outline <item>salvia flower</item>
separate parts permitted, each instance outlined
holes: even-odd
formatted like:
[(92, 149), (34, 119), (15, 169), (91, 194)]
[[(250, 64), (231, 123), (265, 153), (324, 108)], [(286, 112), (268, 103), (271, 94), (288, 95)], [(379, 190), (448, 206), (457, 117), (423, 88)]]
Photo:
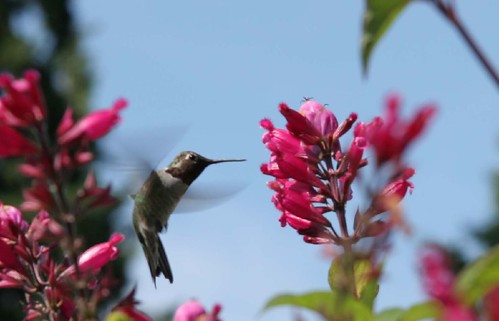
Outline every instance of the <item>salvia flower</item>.
[(442, 248), (434, 244), (429, 244), (422, 251), (420, 264), (423, 281), (423, 285), (427, 293), (434, 299), (441, 304), (442, 313), (439, 321), (475, 321), (477, 319), (473, 312), (460, 301), (459, 297), (454, 290), (455, 276), (451, 269), (449, 257)]
[(121, 119), (119, 112), (126, 107), (127, 101), (123, 99), (118, 99), (110, 109), (100, 110), (90, 113), (75, 123), (71, 127), (72, 121), (70, 112), (66, 112), (65, 116), (60, 125), (58, 130), (60, 134), (58, 141), (60, 145), (65, 145), (79, 139), (82, 139), (86, 141), (94, 141), (106, 135)]
[[(89, 272), (97, 273), (102, 267), (112, 260), (116, 259), (119, 253), (119, 249), (115, 246), (124, 240), (124, 235), (117, 233), (111, 236), (108, 242), (101, 243), (93, 246), (88, 249), (79, 257), (78, 262), (79, 270), (84, 273)], [(76, 272), (76, 268), (73, 266), (71, 266), (67, 269), (61, 273), (61, 277), (72, 275)]]
[(39, 81), (40, 75), (35, 70), (29, 70), (24, 74), (24, 78), (18, 79), (14, 79), (10, 74), (0, 74), (0, 88), (5, 91), (5, 95), (0, 97), (0, 122), (10, 126), (21, 126), (26, 127), (42, 121), (46, 116), (46, 108), (39, 87)]
[(0, 148), (0, 157), (9, 157), (28, 156), (34, 154), (38, 149), (36, 145), (22, 135), (15, 129), (11, 127), (4, 125), (0, 124), (0, 135), (1, 139)]
[(174, 315), (173, 321), (222, 321), (218, 316), (221, 311), (222, 307), (218, 304), (214, 306), (212, 312), (206, 312), (205, 308), (196, 300), (191, 300), (184, 303), (178, 307)]
[(386, 113), (384, 118), (376, 118), (370, 123), (365, 125), (364, 131), (367, 138), (375, 150), (377, 164), (381, 165), (386, 162), (392, 160), (399, 160), (403, 154), (413, 141), (421, 135), (426, 128), (428, 123), (434, 116), (436, 112), (436, 107), (431, 104), (426, 105), (419, 108), (414, 117), (408, 120), (402, 120), (399, 115), (400, 111), (401, 99), (398, 95), (392, 94), (387, 97), (386, 104)]
[[(402, 122), (398, 119), (398, 101), (389, 101), (390, 107), (385, 119), (377, 117), (370, 123), (359, 122), (356, 126), (357, 114), (352, 113), (343, 121), (339, 123), (335, 114), (318, 101), (306, 100), (297, 112), (282, 102), (278, 109), (287, 121), (286, 129), (276, 128), (270, 119), (263, 119), (259, 124), (267, 131), (263, 134), (262, 141), (270, 152), (269, 162), (261, 166), (262, 173), (274, 177), (275, 181), (269, 183), (269, 187), (276, 192), (272, 200), (277, 209), (282, 213), (279, 220), (283, 226), (289, 225), (302, 235), (306, 242), (317, 244), (329, 243), (338, 244), (353, 244), (364, 237), (378, 236), (385, 233), (395, 225), (391, 219), (390, 224), (379, 218), (373, 219), (379, 214), (392, 209), (386, 200), (394, 198), (390, 204), (400, 202), (414, 186), (409, 180), (414, 173), (413, 169), (402, 166), (399, 161), (405, 147), (421, 133), (434, 111), (434, 107), (424, 107), (413, 120)], [(347, 204), (353, 197), (353, 183), (359, 178), (362, 168), (368, 165), (366, 153), (373, 150), (376, 155), (382, 155), (383, 162), (393, 161), (398, 166), (393, 166), (387, 174), (385, 185), (380, 185), (369, 191), (373, 196), (372, 204), (363, 212), (359, 210), (356, 215), (352, 233), (347, 224)], [(349, 144), (341, 144), (340, 140), (354, 127), (353, 134)], [(392, 143), (396, 145), (397, 152), (381, 153), (382, 148), (391, 148)], [(332, 212), (336, 213), (334, 222), (325, 216)], [(402, 138), (396, 133), (402, 129)]]

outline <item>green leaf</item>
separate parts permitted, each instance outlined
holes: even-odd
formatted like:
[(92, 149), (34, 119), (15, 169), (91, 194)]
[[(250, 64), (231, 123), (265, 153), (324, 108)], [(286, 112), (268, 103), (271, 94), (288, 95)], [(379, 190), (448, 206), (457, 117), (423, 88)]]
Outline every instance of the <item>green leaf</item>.
[(436, 302), (432, 301), (427, 302), (415, 305), (408, 309), (404, 314), (399, 320), (402, 321), (414, 321), (426, 319), (436, 319), (440, 314), (440, 306)]
[(430, 301), (430, 302), (421, 303), (413, 306), (407, 310), (405, 310), (398, 308), (393, 308), (385, 310), (376, 315), (375, 320), (378, 321), (415, 321), (425, 319), (435, 319), (440, 314), (440, 310), (438, 305), (434, 302)]
[[(377, 275), (373, 269), (371, 260), (365, 259), (356, 259), (352, 263), (353, 257), (350, 258), (344, 255), (340, 255), (333, 261), (329, 270), (328, 279), (331, 289), (337, 291), (347, 294), (353, 295), (358, 298), (368, 307), (372, 308), (375, 299), (379, 291), (378, 281), (375, 275)], [(353, 264), (353, 271), (351, 267)]]
[(364, 15), (362, 40), (361, 45), (363, 70), (365, 75), (367, 72), (369, 59), (374, 48), (378, 42), (382, 37), (388, 28), (394, 21), (404, 8), (408, 4), (410, 0), (366, 0), (366, 9)]
[(318, 291), (316, 292), (311, 292), (299, 295), (286, 294), (277, 296), (271, 299), (264, 307), (263, 311), (276, 307), (289, 305), (304, 308), (319, 313), (325, 320), (332, 321), (341, 321), (345, 320), (358, 321), (374, 321), (371, 311), (363, 303), (348, 296), (336, 292), (324, 291)]
[(493, 288), (499, 286), (499, 246), (495, 246), (485, 254), (469, 265), (457, 276), (456, 289), (466, 303), (470, 304), (474, 303), (485, 295)]
[(375, 320), (378, 321), (398, 321), (402, 317), (405, 312), (405, 310), (398, 308), (393, 308), (382, 311), (375, 316)]

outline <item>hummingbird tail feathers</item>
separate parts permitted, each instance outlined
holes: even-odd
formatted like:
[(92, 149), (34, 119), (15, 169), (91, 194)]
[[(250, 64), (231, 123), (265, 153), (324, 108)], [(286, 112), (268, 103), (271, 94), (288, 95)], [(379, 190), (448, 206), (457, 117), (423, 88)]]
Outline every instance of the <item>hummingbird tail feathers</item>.
[(157, 240), (158, 244), (158, 251), (159, 257), (158, 264), (156, 268), (156, 275), (159, 276), (161, 272), (165, 277), (167, 279), (172, 283), (173, 283), (173, 276), (169, 262), (165, 251), (163, 245), (161, 241), (158, 236)]

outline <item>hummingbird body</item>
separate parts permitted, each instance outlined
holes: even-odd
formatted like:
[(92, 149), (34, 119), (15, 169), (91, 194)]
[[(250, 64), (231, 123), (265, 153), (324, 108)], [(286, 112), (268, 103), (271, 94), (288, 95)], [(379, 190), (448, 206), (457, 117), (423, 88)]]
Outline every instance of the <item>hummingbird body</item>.
[(215, 163), (241, 161), (241, 159), (233, 159), (211, 160), (193, 152), (182, 152), (166, 167), (160, 170), (153, 170), (147, 179), (136, 194), (132, 195), (135, 203), (133, 213), (133, 223), (135, 231), (144, 251), (150, 270), (154, 284), (156, 284), (156, 278), (162, 273), (172, 284), (173, 280), (173, 276), (167, 256), (158, 234), (165, 228), (166, 229), (169, 217), (173, 212), (190, 185), (203, 171), (208, 166)]

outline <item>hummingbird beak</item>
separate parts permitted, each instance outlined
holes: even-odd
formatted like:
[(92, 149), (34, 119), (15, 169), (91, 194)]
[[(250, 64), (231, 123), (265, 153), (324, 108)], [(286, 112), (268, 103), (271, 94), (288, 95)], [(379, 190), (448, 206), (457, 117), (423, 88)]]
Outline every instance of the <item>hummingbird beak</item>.
[(246, 159), (222, 159), (214, 160), (208, 159), (207, 161), (208, 165), (220, 163), (229, 162), (239, 162), (246, 161)]

